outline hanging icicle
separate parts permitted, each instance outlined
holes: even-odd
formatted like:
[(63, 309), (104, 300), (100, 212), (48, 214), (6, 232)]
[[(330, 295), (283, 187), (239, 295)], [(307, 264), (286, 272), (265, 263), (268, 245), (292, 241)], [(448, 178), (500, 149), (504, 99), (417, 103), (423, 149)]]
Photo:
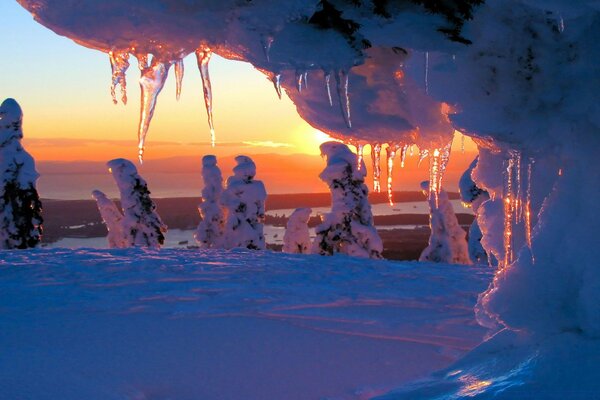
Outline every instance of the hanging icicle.
[(142, 71), (147, 68), (149, 67), (149, 55), (146, 53), (134, 53), (136, 58), (138, 62), (138, 67), (140, 71)]
[(515, 211), (515, 222), (518, 223), (522, 222), (523, 210), (522, 190), (521, 173), (521, 153), (517, 151), (513, 152), (514, 164), (514, 170), (515, 180), (514, 185), (515, 189), (514, 198), (513, 203), (514, 201), (513, 207)]
[(357, 169), (361, 171), (362, 167), (364, 156), (364, 144), (357, 142), (355, 146), (356, 146), (357, 152)]
[(268, 62), (270, 62), (270, 51), (272, 44), (274, 40), (273, 36), (269, 35), (261, 37), (261, 42), (263, 49), (264, 54), (267, 61)]
[(182, 84), (184, 73), (184, 66), (183, 59), (179, 59), (175, 61), (174, 66), (175, 73), (176, 79), (176, 100), (179, 101), (180, 99), (181, 94), (182, 90)]
[(464, 154), (465, 152), (465, 135), (463, 134), (461, 134), (461, 153)]
[(272, 74), (271, 79), (272, 82), (276, 91), (277, 95), (280, 100), (282, 99), (281, 79), (281, 74), (277, 73), (276, 74)]
[(442, 181), (450, 159), (453, 140), (452, 137), (448, 144), (441, 149), (440, 155), (440, 159), (438, 177), (438, 185), (437, 183), (438, 194), (441, 189), (442, 185)]
[(303, 81), (304, 75), (301, 71), (298, 70), (295, 72), (296, 88), (298, 92), (302, 92)]
[(344, 70), (338, 70), (336, 73), (336, 80), (337, 92), (342, 114), (347, 127), (350, 128), (352, 127), (350, 110), (350, 102), (348, 90), (349, 86), (348, 73)]
[(216, 142), (215, 137), (215, 133), (213, 121), (212, 104), (212, 93), (211, 82), (209, 72), (209, 63), (212, 53), (211, 49), (205, 46), (197, 48), (196, 53), (197, 61), (202, 80), (204, 97), (211, 137), (211, 146), (214, 147)]
[(504, 213), (504, 261), (503, 266), (508, 267), (513, 262), (514, 244), (513, 232), (514, 222), (514, 185), (513, 181), (515, 166), (515, 158), (513, 153), (510, 153), (506, 165), (504, 176), (504, 191), (503, 195)]
[(381, 161), (380, 156), (382, 147), (380, 143), (376, 143), (371, 145), (371, 154), (373, 169), (372, 167), (373, 173), (373, 190), (377, 193), (381, 192), (380, 180), (381, 172)]
[(425, 52), (425, 60), (424, 77), (425, 89), (427, 95), (429, 92), (429, 52)]
[(308, 87), (308, 71), (305, 71), (303, 75), (303, 83), (305, 88), (308, 89), (309, 85)]
[(422, 161), (429, 156), (429, 150), (427, 149), (422, 149), (421, 151), (420, 149), (419, 156), (418, 164), (417, 166), (419, 167)]
[(401, 147), (396, 144), (389, 144), (386, 149), (387, 181), (387, 185), (388, 201), (390, 206), (394, 206), (393, 199), (393, 174), (394, 160), (396, 156), (397, 150)]
[(140, 119), (138, 131), (138, 156), (141, 164), (143, 161), (143, 157), (146, 137), (155, 109), (157, 97), (163, 88), (166, 81), (171, 63), (160, 62), (155, 56), (150, 66), (143, 70), (139, 81), (141, 90), (141, 96)]
[(328, 99), (330, 106), (333, 106), (331, 91), (330, 84), (331, 73), (329, 72), (325, 72), (324, 78), (325, 80)]
[(410, 150), (409, 155), (412, 157), (414, 154), (414, 145), (411, 144), (410, 146)]
[(401, 151), (401, 168), (404, 168), (405, 164), (406, 157), (409, 146), (410, 145), (403, 145)]
[(121, 88), (121, 100), (123, 104), (127, 104), (126, 76), (126, 72), (130, 65), (129, 60), (129, 54), (127, 50), (123, 51), (116, 51), (109, 51), (109, 56), (111, 67), (112, 76), (111, 83), (111, 90), (110, 90), (113, 102), (116, 106), (118, 102), (116, 96), (116, 88), (119, 84)]
[(524, 209), (525, 229), (526, 244), (530, 251), (533, 263), (535, 260), (532, 249), (532, 241), (531, 234), (532, 236), (531, 215), (531, 189), (532, 171), (535, 160), (530, 157), (527, 166), (527, 180)]
[(438, 188), (439, 180), (441, 153), (439, 149), (433, 149), (430, 156), (429, 165), (429, 190), (428, 197), (429, 201), (434, 200), (435, 208), (438, 209), (439, 199), (439, 186)]

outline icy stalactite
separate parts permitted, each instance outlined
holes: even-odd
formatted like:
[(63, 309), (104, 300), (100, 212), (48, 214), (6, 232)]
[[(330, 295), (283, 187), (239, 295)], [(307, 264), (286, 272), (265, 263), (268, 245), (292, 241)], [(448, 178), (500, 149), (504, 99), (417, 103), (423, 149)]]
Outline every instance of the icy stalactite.
[(270, 78), (273, 84), (276, 91), (277, 95), (280, 100), (282, 99), (281, 79), (281, 74), (277, 73), (276, 74), (272, 74), (271, 78)]
[(112, 71), (111, 94), (114, 105), (118, 103), (116, 96), (116, 88), (119, 84), (121, 88), (121, 100), (123, 104), (127, 104), (126, 76), (126, 72), (130, 65), (129, 60), (129, 54), (127, 50), (122, 51), (120, 50), (114, 50), (109, 52), (109, 57)]
[(562, 15), (559, 15), (558, 28), (560, 33), (564, 32), (565, 26), (564, 19)]
[(135, 56), (138, 62), (138, 67), (140, 71), (142, 71), (147, 68), (149, 67), (149, 55), (146, 53), (135, 53)]
[(429, 89), (429, 52), (425, 52), (425, 58), (424, 75), (425, 91), (428, 95)]
[(295, 75), (296, 88), (298, 92), (302, 92), (302, 90), (304, 74), (302, 71), (297, 71), (296, 70)]
[(524, 210), (525, 237), (527, 247), (528, 247), (532, 255), (532, 260), (534, 259), (533, 255), (532, 246), (531, 236), (532, 232), (531, 221), (531, 189), (532, 185), (531, 183), (533, 166), (535, 162), (533, 158), (529, 158), (527, 166), (527, 177)]
[(514, 187), (515, 185), (514, 202), (513, 207), (515, 211), (515, 222), (519, 223), (522, 221), (523, 207), (522, 195), (521, 168), (521, 152), (514, 152), (514, 180), (515, 178)]
[(174, 67), (176, 79), (176, 100), (179, 100), (181, 95), (182, 88), (182, 84), (184, 73), (184, 66), (183, 59), (179, 59), (174, 62)]
[(400, 146), (396, 144), (389, 144), (386, 149), (387, 163), (386, 161), (387, 169), (387, 187), (388, 199), (390, 206), (394, 206), (393, 199), (393, 174), (394, 160), (396, 156), (398, 149), (400, 149)]
[(430, 152), (429, 151), (428, 149), (423, 149), (419, 151), (419, 155), (418, 166), (420, 166), (421, 162), (426, 158), (428, 157)]
[(163, 88), (166, 81), (171, 63), (159, 61), (155, 56), (150, 67), (145, 68), (141, 73), (140, 81), (141, 95), (140, 120), (138, 131), (138, 155), (140, 163), (142, 164), (146, 137), (155, 109), (157, 98)]
[(364, 144), (359, 142), (356, 144), (357, 154), (357, 169), (360, 170), (361, 170), (363, 162), (364, 156)]
[(373, 168), (372, 167), (373, 181), (373, 190), (378, 193), (381, 192), (380, 180), (381, 174), (381, 158), (380, 158), (382, 146), (380, 143), (371, 144), (371, 156)]
[(324, 77), (326, 85), (327, 95), (328, 95), (328, 99), (330, 106), (333, 106), (331, 91), (330, 82), (331, 77), (331, 73), (329, 72), (325, 72), (325, 76)]
[(452, 144), (453, 140), (451, 139), (449, 143), (441, 149), (440, 160), (440, 165), (438, 177), (438, 190), (440, 190), (442, 185), (442, 181), (449, 162), (450, 160)]
[(274, 37), (270, 35), (266, 35), (261, 38), (261, 42), (264, 54), (267, 61), (268, 62), (270, 62), (270, 51), (272, 44), (274, 40)]
[(410, 149), (409, 154), (411, 157), (414, 155), (414, 145), (410, 145)]
[(506, 267), (512, 263), (514, 250), (513, 251), (514, 205), (514, 184), (513, 179), (515, 167), (515, 157), (511, 153), (507, 161), (504, 173), (503, 203), (504, 205), (504, 231), (503, 235), (504, 243), (504, 256), (503, 267)]
[(441, 153), (439, 149), (433, 149), (430, 156), (429, 173), (428, 198), (430, 203), (434, 205), (437, 209), (439, 202), (438, 204), (439, 196), (439, 186), (438, 188), (439, 181), (440, 167), (441, 157)]
[(405, 164), (406, 157), (409, 146), (410, 145), (403, 145), (401, 149), (401, 168), (404, 168)]
[(305, 71), (303, 75), (303, 79), (304, 87), (308, 89), (308, 71)]
[(347, 71), (343, 70), (338, 70), (335, 75), (336, 79), (336, 85), (338, 97), (340, 104), (342, 114), (347, 127), (350, 128), (352, 127), (351, 119), (349, 94), (348, 92), (349, 86), (348, 75)]
[(465, 135), (462, 135), (461, 133), (461, 153), (463, 153), (464, 155), (465, 149)]
[(209, 62), (212, 55), (212, 52), (210, 48), (202, 46), (195, 51), (198, 65), (203, 85), (203, 90), (204, 98), (211, 138), (211, 146), (215, 147), (215, 132), (213, 120), (212, 105), (212, 91), (209, 70)]

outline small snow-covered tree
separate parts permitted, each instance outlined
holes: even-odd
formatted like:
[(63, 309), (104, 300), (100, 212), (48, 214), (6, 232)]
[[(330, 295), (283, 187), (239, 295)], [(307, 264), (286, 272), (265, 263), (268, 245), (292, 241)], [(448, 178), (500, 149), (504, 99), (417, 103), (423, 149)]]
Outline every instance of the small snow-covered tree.
[[(471, 264), (469, 256), (466, 238), (466, 233), (460, 226), (457, 218), (446, 192), (442, 189), (439, 194), (437, 204), (434, 198), (428, 199), (430, 210), (430, 224), (431, 232), (429, 240), (429, 245), (425, 248), (420, 256), (419, 261), (424, 261), (439, 262), (457, 264)], [(424, 180), (421, 184), (422, 189), (426, 195), (429, 191), (429, 182)]]
[(358, 168), (356, 155), (344, 144), (337, 142), (327, 142), (320, 145), (321, 152), (327, 159), (327, 166), (318, 177), (329, 185), (332, 197), (332, 207), (331, 212), (325, 215), (322, 222), (316, 229), (316, 237), (312, 246), (312, 252), (316, 254), (329, 255), (341, 253), (353, 256), (373, 258), (381, 258), (383, 247), (382, 242), (374, 226), (371, 207), (368, 201), (368, 189), (364, 182), (366, 171), (364, 163)]
[(25, 151), (21, 143), (23, 137), (22, 126), (23, 113), (18, 103), (13, 99), (8, 98), (0, 106), (0, 249), (25, 249), (37, 246), (41, 240), (43, 219), (41, 215), (42, 205), (36, 189), (36, 182), (39, 176), (35, 168), (35, 163), (33, 157)]
[(156, 206), (150, 197), (150, 192), (145, 181), (138, 173), (136, 168), (133, 163), (125, 159), (115, 159), (108, 162), (107, 164), (116, 182), (120, 192), (120, 198), (123, 211), (123, 229), (127, 242), (127, 246), (133, 246), (159, 248), (164, 243), (165, 237), (164, 235), (167, 230), (156, 210)]
[(283, 239), (283, 252), (290, 253), (296, 253), (305, 254), (311, 252), (311, 244), (308, 223), (312, 210), (311, 208), (297, 208), (290, 216), (286, 226), (286, 230)]
[(265, 202), (267, 194), (263, 182), (254, 179), (256, 172), (256, 166), (252, 159), (246, 156), (241, 155), (234, 158), (237, 163), (233, 170), (234, 175), (228, 178), (227, 187), (222, 195), (222, 203), (227, 211), (227, 217), (225, 229), (225, 248), (244, 248), (260, 250), (266, 248), (265, 240), (263, 232), (263, 224), (265, 216)]
[(202, 202), (198, 207), (201, 219), (194, 236), (196, 240), (202, 248), (223, 248), (225, 220), (223, 210), (220, 202), (223, 190), (223, 180), (221, 171), (217, 165), (217, 158), (213, 155), (208, 155), (203, 157), (202, 162), (202, 175), (204, 183), (204, 187), (202, 191)]
[(128, 241), (123, 228), (123, 215), (114, 202), (110, 199), (100, 190), (92, 190), (92, 196), (96, 201), (98, 209), (105, 224), (108, 231), (107, 239), (110, 248), (124, 248), (128, 247)]
[[(489, 193), (476, 185), (471, 176), (472, 172), (477, 165), (478, 161), (477, 156), (461, 177), (459, 183), (459, 188), (462, 202), (469, 205), (476, 214), (481, 204), (490, 199)], [(468, 247), (470, 260), (476, 264), (488, 264), (488, 256), (481, 243), (483, 235), (476, 218), (471, 225), (469, 231)]]

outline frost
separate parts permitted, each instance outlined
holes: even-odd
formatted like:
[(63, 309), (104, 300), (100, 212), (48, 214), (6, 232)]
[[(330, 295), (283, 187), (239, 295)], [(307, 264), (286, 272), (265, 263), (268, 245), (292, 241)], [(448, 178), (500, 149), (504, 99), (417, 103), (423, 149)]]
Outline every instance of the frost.
[(211, 138), (211, 146), (215, 147), (215, 132), (213, 120), (212, 103), (212, 90), (209, 72), (209, 63), (212, 53), (211, 49), (206, 47), (200, 47), (195, 52), (197, 59), (198, 67), (200, 72), (203, 85), (203, 92), (209, 127)]
[(306, 254), (311, 252), (311, 244), (308, 223), (312, 210), (311, 208), (298, 208), (289, 217), (283, 240), (283, 252), (288, 253), (293, 253)]

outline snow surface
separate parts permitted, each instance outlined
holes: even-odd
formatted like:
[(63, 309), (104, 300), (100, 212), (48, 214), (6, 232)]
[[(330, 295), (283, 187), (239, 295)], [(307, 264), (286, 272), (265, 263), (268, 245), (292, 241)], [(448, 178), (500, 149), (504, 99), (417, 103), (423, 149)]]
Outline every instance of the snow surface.
[(134, 248), (105, 250), (64, 250), (4, 251), (0, 260), (0, 392), (3, 398), (18, 399), (104, 400), (177, 399), (366, 399), (383, 393), (407, 381), (423, 377), (434, 370), (445, 367), (482, 340), (485, 330), (475, 322), (473, 309), (478, 293), (487, 286), (492, 276), (488, 268), (419, 263), (404, 263), (358, 259), (342, 256), (327, 257), (241, 250), (148, 250)]

